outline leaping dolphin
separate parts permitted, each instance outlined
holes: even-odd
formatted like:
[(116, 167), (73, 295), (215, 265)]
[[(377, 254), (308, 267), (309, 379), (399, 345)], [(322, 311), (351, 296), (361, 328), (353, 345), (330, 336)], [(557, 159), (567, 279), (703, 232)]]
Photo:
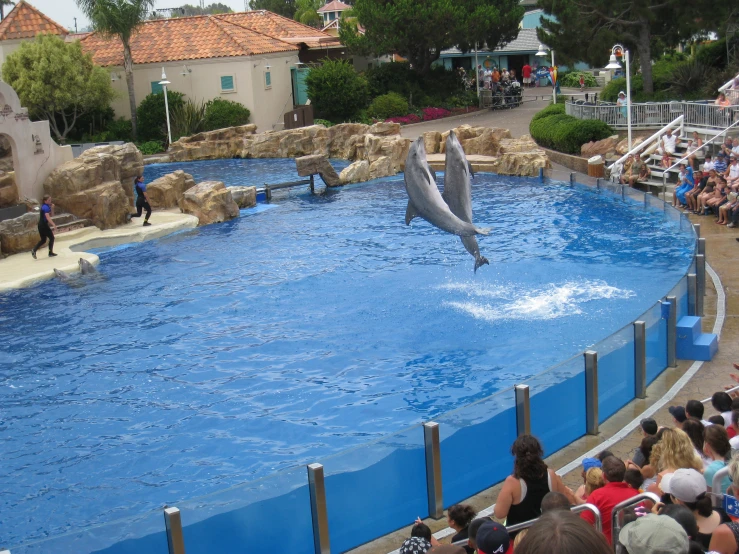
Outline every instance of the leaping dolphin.
[(428, 164), (423, 138), (419, 137), (410, 147), (405, 167), (404, 176), (406, 190), (409, 197), (405, 220), (407, 226), (414, 217), (421, 217), (433, 225), (449, 233), (464, 237), (480, 234), (485, 235), (489, 234), (489, 229), (479, 228), (468, 222), (464, 221), (455, 215), (444, 201), (432, 175), (432, 171)]
[[(471, 186), (470, 180), (472, 173), (471, 166), (467, 160), (463, 149), (454, 132), (451, 130), (446, 141), (446, 154), (443, 198), (455, 216), (468, 223), (472, 223)], [(489, 264), (488, 260), (480, 254), (478, 244), (475, 236), (462, 236), (461, 240), (466, 250), (475, 258), (474, 272), (483, 264)]]
[(95, 267), (87, 260), (81, 257), (78, 262), (79, 267), (82, 275), (94, 274), (98, 273)]

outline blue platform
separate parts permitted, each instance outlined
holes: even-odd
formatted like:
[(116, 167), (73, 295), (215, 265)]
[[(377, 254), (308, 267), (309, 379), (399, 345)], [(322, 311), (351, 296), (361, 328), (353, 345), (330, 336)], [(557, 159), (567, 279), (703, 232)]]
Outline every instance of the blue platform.
[(702, 333), (701, 324), (701, 318), (696, 316), (683, 316), (677, 324), (677, 358), (687, 360), (710, 361), (718, 350), (718, 344), (717, 335), (710, 333)]

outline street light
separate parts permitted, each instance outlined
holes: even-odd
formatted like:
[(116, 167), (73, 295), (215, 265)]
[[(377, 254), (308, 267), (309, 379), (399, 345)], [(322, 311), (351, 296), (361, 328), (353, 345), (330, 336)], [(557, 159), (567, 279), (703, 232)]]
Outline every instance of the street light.
[(162, 68), (162, 75), (161, 80), (158, 84), (162, 86), (164, 94), (165, 102), (165, 108), (166, 118), (168, 137), (169, 144), (173, 143), (172, 142), (170, 120), (168, 106), (167, 85), (171, 83), (167, 79), (167, 77), (164, 68)]
[(612, 47), (612, 52), (610, 56), (609, 63), (606, 67), (606, 69), (621, 69), (621, 65), (617, 59), (617, 52), (623, 53), (625, 59), (626, 71), (627, 117), (628, 143), (628, 151), (630, 152), (632, 148), (632, 129), (631, 106), (630, 81), (630, 64), (629, 51), (623, 48), (620, 44), (617, 44)]
[[(556, 104), (556, 81), (555, 83), (556, 76), (556, 72), (554, 58), (554, 49), (550, 50), (551, 54), (551, 65), (552, 69), (550, 73), (552, 81), (553, 90), (552, 93), (553, 99), (553, 103)], [(536, 56), (541, 57), (547, 56), (544, 45), (540, 44), (539, 46), (539, 50), (536, 54)]]

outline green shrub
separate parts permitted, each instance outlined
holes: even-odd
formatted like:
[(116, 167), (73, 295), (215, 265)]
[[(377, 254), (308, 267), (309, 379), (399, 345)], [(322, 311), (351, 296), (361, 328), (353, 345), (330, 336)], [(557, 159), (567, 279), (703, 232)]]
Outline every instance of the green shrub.
[(322, 125), (327, 128), (332, 126), (335, 125), (331, 122), (327, 120), (323, 119), (314, 119), (314, 124), (318, 125)]
[(476, 90), (470, 90), (468, 91), (460, 91), (450, 97), (439, 105), (434, 107), (444, 107), (448, 109), (457, 108), (462, 108), (472, 106), (478, 106), (479, 102)]
[(598, 87), (597, 82), (594, 76), (590, 72), (570, 71), (565, 76), (560, 79), (560, 86), (563, 87), (576, 88), (580, 86), (579, 80), (581, 75), (584, 76), (585, 86), (588, 87)]
[(341, 60), (330, 61), (326, 60), (322, 65), (312, 68), (305, 79), (308, 95), (316, 111), (316, 115), (335, 122), (345, 121), (355, 117), (360, 110), (366, 107), (368, 98), (368, 88), (366, 79), (357, 73), (349, 62)]
[(564, 114), (564, 106), (557, 104), (546, 107), (535, 115), (530, 124), (530, 134), (539, 145), (562, 152), (573, 154), (579, 154), (582, 145), (588, 142), (601, 140), (613, 134), (612, 129), (602, 121), (596, 120), (581, 120)]
[[(395, 92), (408, 99), (411, 105), (418, 107), (437, 107), (451, 104), (451, 98), (466, 93), (463, 83), (456, 71), (446, 69), (442, 66), (434, 66), (426, 76), (422, 76), (412, 69), (408, 63), (392, 62), (369, 68), (365, 74), (367, 78), (370, 96), (375, 97), (384, 95), (390, 92)], [(477, 105), (477, 99), (473, 103), (468, 105)]]
[[(142, 141), (160, 140), (164, 142), (167, 138), (167, 134), (164, 93), (160, 92), (146, 96), (137, 109), (138, 139)], [(167, 99), (171, 116), (174, 110), (184, 103), (184, 94), (174, 91), (168, 91)]]
[(164, 152), (164, 146), (162, 141), (146, 141), (148, 142), (138, 143), (137, 146), (143, 155), (151, 155), (159, 153)]
[(126, 119), (121, 117), (108, 122), (105, 131), (110, 136), (109, 140), (115, 140), (132, 141), (132, 125), (130, 119)]
[(198, 103), (188, 100), (171, 110), (170, 118), (171, 122), (172, 140), (175, 141), (184, 136), (190, 136), (205, 130), (204, 128), (206, 107), (204, 102)]
[(403, 116), (408, 113), (409, 107), (407, 100), (398, 93), (392, 92), (387, 94), (379, 96), (371, 102), (367, 110), (367, 114), (372, 117), (382, 120), (396, 116)]
[(204, 130), (208, 131), (230, 127), (245, 125), (249, 122), (250, 116), (250, 110), (239, 102), (216, 98), (209, 101), (205, 104), (205, 113)]

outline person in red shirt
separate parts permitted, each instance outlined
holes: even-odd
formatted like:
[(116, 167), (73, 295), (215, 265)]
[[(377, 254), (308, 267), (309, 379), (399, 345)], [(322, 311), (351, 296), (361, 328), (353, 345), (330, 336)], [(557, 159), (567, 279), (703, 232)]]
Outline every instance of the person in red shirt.
[(523, 66), (522, 70), (523, 82), (524, 87), (532, 85), (531, 84), (531, 74), (532, 70), (531, 66), (527, 63)]
[[(601, 515), (602, 531), (610, 545), (612, 541), (612, 531), (611, 520), (613, 507), (629, 498), (635, 496), (639, 493), (623, 481), (626, 469), (624, 462), (614, 456), (609, 456), (602, 461), (602, 469), (605, 486), (592, 492), (588, 498), (588, 503), (592, 504), (598, 508)], [(582, 512), (581, 517), (593, 525), (595, 521), (593, 514), (589, 512)]]

